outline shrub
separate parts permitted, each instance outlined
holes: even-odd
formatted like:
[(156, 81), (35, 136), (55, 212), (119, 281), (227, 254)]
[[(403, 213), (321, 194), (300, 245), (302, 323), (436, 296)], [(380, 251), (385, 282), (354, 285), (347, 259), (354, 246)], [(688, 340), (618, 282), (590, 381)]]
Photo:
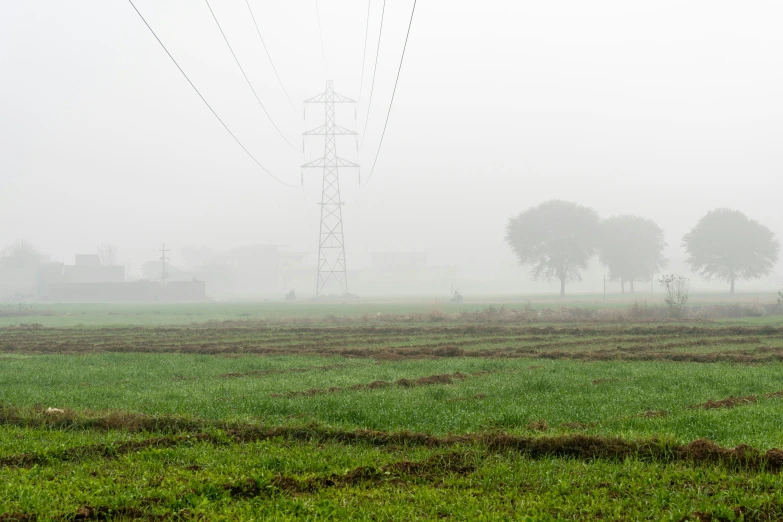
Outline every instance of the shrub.
[(687, 303), (689, 296), (690, 284), (689, 279), (681, 276), (676, 276), (672, 274), (667, 274), (659, 279), (659, 283), (665, 290), (664, 301), (673, 317), (681, 317), (684, 308)]

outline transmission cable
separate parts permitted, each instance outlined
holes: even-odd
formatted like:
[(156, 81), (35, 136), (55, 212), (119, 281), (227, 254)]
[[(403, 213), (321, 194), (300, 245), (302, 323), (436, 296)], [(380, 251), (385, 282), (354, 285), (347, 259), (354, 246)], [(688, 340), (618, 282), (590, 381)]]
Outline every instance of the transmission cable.
[(416, 0), (414, 0), (412, 11), (401, 57), (397, 75), (395, 82), (393, 91), (389, 106), (385, 123), (383, 129), (381, 138), (371, 170), (367, 180), (364, 184), (365, 187), (372, 177), (380, 152), (385, 134), (389, 119), (396, 90), (400, 75), (411, 27), (416, 5)]
[(366, 132), (372, 105), (371, 105), (374, 88), (374, 85), (377, 68), (381, 40), (386, 0), (384, 0), (383, 3), (381, 21), (380, 25), (378, 41), (376, 53), (376, 57), (373, 74), (371, 85), (371, 90), (368, 105), (368, 110), (367, 115), (365, 119), (365, 125), (363, 130), (361, 143), (359, 148), (361, 149), (365, 140)]
[(321, 43), (322, 55), (324, 63), (325, 72), (328, 76), (328, 65), (325, 52), (325, 48), (323, 38), (322, 28), (320, 16), (320, 10), (318, 4), (318, 0), (315, 0), (316, 13), (317, 17), (319, 33), (320, 43)]
[(229, 42), (225, 33), (219, 23), (217, 18), (210, 5), (208, 0), (204, 0), (221, 34), (245, 79), (253, 94), (272, 125), (285, 142), (292, 148), (300, 153), (303, 152), (288, 141), (288, 140), (282, 132), (277, 126), (257, 94), (253, 86), (245, 72), (232, 47)]
[(269, 60), (271, 66), (276, 76), (285, 95), (295, 112), (299, 115), (299, 111), (291, 99), (277, 71), (267, 47), (263, 38), (250, 4), (249, 0), (245, 0), (252, 19), (265, 52)]
[(268, 175), (280, 183), (287, 186), (297, 188), (297, 185), (290, 184), (280, 179), (271, 172), (258, 161), (240, 141), (237, 137), (220, 117), (204, 97), (177, 62), (149, 24), (135, 5), (132, 0), (129, 0), (129, 2), (147, 27), (172, 61), (194, 90), (216, 118), (235, 141), (254, 162)]
[(358, 94), (358, 100), (357, 107), (361, 101), (361, 97), (363, 86), (363, 81), (365, 69), (368, 34), (370, 16), (371, 8), (371, 0), (368, 0), (368, 5), (365, 35), (363, 55), (361, 76), (360, 83), (360, 88)]

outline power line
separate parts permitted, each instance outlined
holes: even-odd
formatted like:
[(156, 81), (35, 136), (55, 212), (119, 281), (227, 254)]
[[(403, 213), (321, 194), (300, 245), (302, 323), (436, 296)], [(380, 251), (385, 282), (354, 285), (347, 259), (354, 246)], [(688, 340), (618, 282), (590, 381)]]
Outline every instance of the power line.
[(214, 110), (180, 66), (154, 31), (140, 12), (133, 2), (133, 0), (129, 0), (129, 2), (147, 27), (172, 61), (194, 90), (216, 118), (236, 142), (243, 150), (264, 172), (277, 181), (282, 184), (291, 187), (297, 187), (297, 185), (293, 185), (281, 180), (273, 174), (257, 160), (241, 142)]
[(361, 101), (361, 97), (363, 86), (363, 82), (365, 67), (366, 57), (366, 53), (368, 34), (369, 24), (371, 8), (371, 0), (368, 0), (368, 5), (366, 25), (364, 45), (361, 76), (360, 83), (360, 88), (358, 94), (358, 100), (357, 107)]
[(321, 22), (320, 15), (320, 10), (318, 4), (318, 0), (315, 0), (315, 4), (318, 23), (320, 43), (321, 43), (322, 54), (324, 63), (325, 72), (328, 74), (328, 66), (325, 52), (325, 48), (323, 38)]
[(385, 11), (385, 6), (386, 0), (384, 0), (382, 9), (382, 13), (377, 47), (376, 53), (376, 57), (373, 74), (373, 78), (371, 84), (371, 89), (370, 96), (368, 104), (368, 111), (367, 115), (365, 119), (365, 124), (364, 129), (362, 133), (362, 138), (360, 146), (360, 150), (362, 148), (366, 134), (367, 127), (371, 110), (372, 105), (371, 105), (374, 88), (374, 85), (377, 68), (382, 33), (383, 23)]
[(367, 185), (372, 177), (380, 152), (391, 112), (393, 101), (400, 75), (411, 27), (416, 5), (416, 0), (414, 0), (412, 11), (401, 57), (397, 75), (386, 119), (377, 152), (368, 178), (364, 185), (365, 187)]
[(252, 19), (263, 47), (275, 74), (286, 97), (294, 110), (299, 114), (298, 110), (291, 99), (275, 67), (270, 54), (266, 46), (258, 25), (249, 2), (249, 0), (245, 0)]
[(209, 3), (209, 0), (204, 0), (218, 28), (246, 81), (258, 103), (277, 132), (288, 145), (296, 151), (301, 153), (302, 151), (291, 144), (282, 132), (277, 126), (260, 99), (251, 83), (227, 38), (227, 37), (219, 23)]

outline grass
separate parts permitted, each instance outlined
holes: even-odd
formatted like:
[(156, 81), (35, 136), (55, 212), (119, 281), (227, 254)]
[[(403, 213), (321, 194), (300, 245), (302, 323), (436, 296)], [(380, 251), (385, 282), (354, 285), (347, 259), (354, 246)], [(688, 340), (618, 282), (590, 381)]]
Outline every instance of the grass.
[(780, 492), (781, 474), (762, 471), (743, 472), (724, 466), (696, 466), (683, 462), (658, 462), (633, 459), (588, 461), (557, 457), (538, 459), (525, 458), (513, 451), (487, 453), (477, 446), (460, 446), (447, 449), (374, 447), (362, 444), (264, 441), (234, 446), (196, 442), (163, 449), (148, 449), (111, 459), (94, 459), (33, 468), (5, 468), (0, 471), (0, 501), (9, 513), (37, 513), (40, 519), (68, 518), (80, 512), (119, 518), (205, 518), (210, 520), (332, 518), (503, 520), (511, 518), (525, 520), (583, 519), (587, 518), (614, 519), (699, 520), (710, 514), (729, 520), (773, 520), (783, 515)]
[[(622, 520), (777, 520), (783, 518), (783, 454), (773, 449), (783, 447), (783, 397), (771, 395), (783, 390), (783, 329), (778, 322), (621, 323), (529, 324), (497, 322), (490, 316), (426, 322), (259, 320), (241, 316), (240, 320), (140, 326), (101, 326), (103, 311), (84, 309), (91, 327), (0, 327), (0, 520), (44, 520), (333, 519), (580, 520), (588, 518)], [(694, 406), (731, 397), (749, 397), (709, 409)]]
[[(682, 443), (705, 437), (728, 447), (743, 443), (765, 449), (783, 445), (783, 433), (775, 427), (783, 412), (783, 399), (772, 398), (730, 409), (692, 410), (689, 405), (741, 395), (762, 395), (783, 390), (783, 363), (760, 365), (703, 364), (548, 361), (536, 361), (536, 369), (525, 359), (492, 361), (460, 358), (368, 364), (349, 360), (344, 367), (291, 374), (286, 372), (225, 378), (226, 373), (307, 368), (306, 364), (321, 366), (335, 364), (336, 359), (292, 357), (221, 359), (190, 355), (102, 354), (78, 357), (46, 356), (18, 360), (2, 366), (0, 402), (6, 404), (92, 410), (124, 410), (152, 415), (194, 415), (207, 420), (255, 422), (267, 425), (288, 425), (312, 422), (344, 429), (405, 430), (439, 435), (501, 429), (510, 433), (529, 433), (528, 425), (540, 420), (551, 426), (550, 433), (569, 432), (568, 424), (580, 423), (586, 426), (575, 431), (629, 437), (668, 436)], [(350, 390), (353, 385), (457, 373), (469, 376), (452, 384), (408, 387), (393, 385), (378, 389)], [(271, 396), (312, 390), (323, 391), (309, 396), (277, 397)], [(665, 417), (643, 417), (647, 411), (666, 411)], [(331, 387), (341, 387), (341, 391), (329, 392)], [(497, 372), (472, 376), (475, 372)]]

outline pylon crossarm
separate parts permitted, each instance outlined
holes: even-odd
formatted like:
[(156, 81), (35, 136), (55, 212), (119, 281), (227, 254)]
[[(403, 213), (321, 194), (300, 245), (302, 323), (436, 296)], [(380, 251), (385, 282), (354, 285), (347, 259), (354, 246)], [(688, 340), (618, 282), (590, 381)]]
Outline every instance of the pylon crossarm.
[(327, 166), (334, 168), (336, 167), (343, 168), (359, 168), (360, 165), (344, 159), (343, 158), (335, 157), (333, 160), (334, 164), (330, 165), (326, 165), (327, 158), (322, 157), (314, 160), (308, 163), (301, 165), (301, 168), (323, 168)]
[[(340, 94), (334, 92), (330, 93), (324, 92), (303, 101), (303, 103), (356, 103), (356, 101)], [(329, 99), (329, 96), (333, 96), (332, 100)]]
[(308, 163), (301, 165), (301, 168), (324, 168), (325, 158), (321, 157)]
[(336, 157), (338, 167), (349, 168), (357, 168), (360, 166), (357, 164), (349, 161), (342, 158)]
[(303, 135), (327, 135), (331, 134), (336, 135), (358, 135), (358, 133), (354, 131), (335, 125), (330, 129), (325, 125), (324, 125), (308, 131), (304, 132)]

